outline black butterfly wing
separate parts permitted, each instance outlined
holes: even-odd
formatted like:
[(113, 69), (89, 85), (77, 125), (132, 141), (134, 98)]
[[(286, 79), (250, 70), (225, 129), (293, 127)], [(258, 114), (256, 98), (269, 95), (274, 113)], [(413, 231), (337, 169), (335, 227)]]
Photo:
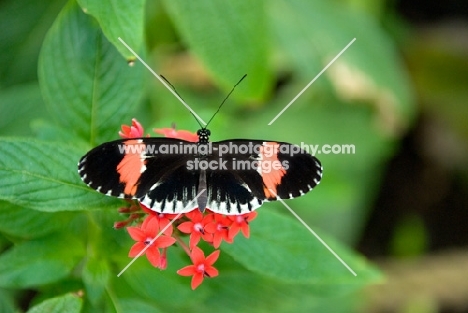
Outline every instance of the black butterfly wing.
[[(186, 199), (185, 204), (195, 197), (191, 191), (197, 180), (196, 173), (183, 170), (188, 160), (194, 157), (190, 154), (178, 153), (169, 153), (170, 146), (178, 149), (183, 145), (188, 146), (197, 144), (181, 140), (169, 138), (136, 138), (134, 139), (123, 139), (105, 143), (89, 151), (78, 163), (78, 171), (83, 181), (92, 188), (106, 195), (122, 198), (137, 199), (144, 199), (149, 193), (157, 199), (152, 205), (157, 209), (164, 194), (170, 199)], [(162, 154), (161, 150), (162, 146), (166, 147)], [(170, 189), (174, 192), (169, 193)]]
[[(206, 186), (206, 207), (215, 212), (226, 214), (242, 214), (251, 212), (262, 205), (263, 201), (275, 200), (279, 197), (285, 199), (300, 196), (308, 192), (320, 182), (322, 170), (319, 160), (297, 147), (289, 143), (258, 140), (245, 140), (239, 139), (222, 141), (213, 143), (208, 153), (200, 154), (186, 147), (198, 147), (197, 143), (168, 138), (137, 138), (118, 140), (102, 144), (89, 152), (79, 161), (78, 170), (83, 181), (92, 188), (106, 195), (124, 198), (137, 199), (152, 210), (162, 213), (170, 213), (189, 212), (200, 205), (194, 200), (201, 191), (201, 185)], [(193, 165), (196, 160), (213, 163), (214, 168), (201, 169)], [(278, 163), (270, 168), (271, 163)], [(165, 151), (160, 150), (164, 145)]]
[[(204, 172), (206, 191), (206, 205), (201, 210), (207, 208), (215, 212), (230, 215), (248, 213), (261, 206), (264, 198), (262, 193), (254, 192), (248, 187), (261, 184), (261, 178), (252, 171), (237, 170), (231, 166), (234, 155), (220, 156), (216, 149), (216, 143), (212, 143), (212, 149), (208, 147), (207, 154), (186, 154), (177, 164), (177, 169), (166, 169), (166, 174), (157, 180), (154, 176), (152, 180), (153, 184), (146, 194), (139, 200), (146, 206), (158, 212), (167, 213), (178, 213), (183, 210), (187, 212), (199, 207), (200, 201), (192, 202), (198, 195), (203, 194), (200, 178)], [(159, 165), (155, 162), (148, 162), (146, 172), (150, 173), (160, 170)], [(205, 168), (196, 162), (205, 162), (211, 164), (210, 168)], [(247, 155), (236, 155), (241, 158), (250, 156)]]
[[(182, 212), (188, 212), (198, 207), (197, 201), (192, 201), (197, 197), (198, 193), (199, 175), (200, 175), (199, 171), (188, 170), (186, 166), (187, 158), (182, 164), (178, 164), (177, 168), (169, 171), (159, 179), (152, 177), (151, 182), (151, 186), (144, 195), (139, 198), (139, 201), (147, 207), (157, 212), (162, 213), (176, 214)], [(153, 166), (158, 166), (155, 161)], [(147, 169), (151, 172), (151, 167)]]
[[(277, 187), (276, 194), (282, 199), (295, 198), (303, 195), (315, 188), (320, 182), (322, 177), (323, 171), (322, 165), (318, 159), (296, 145), (289, 144), (281, 141), (279, 149), (287, 152), (279, 152), (277, 156), (279, 161), (288, 165), (288, 168), (280, 183)], [(299, 152), (294, 152), (299, 150)]]
[(208, 159), (222, 163), (226, 167), (207, 171), (208, 201), (207, 207), (216, 212), (226, 214), (241, 214), (248, 213), (262, 205), (263, 201), (272, 201), (278, 198), (287, 199), (302, 196), (319, 184), (322, 176), (322, 167), (319, 160), (296, 145), (283, 142), (277, 142), (261, 140), (255, 140), (233, 139), (213, 143), (213, 152)]
[[(243, 170), (235, 169), (231, 166), (228, 166), (228, 170), (223, 169), (207, 171), (206, 175), (208, 200), (207, 207), (214, 212), (230, 215), (249, 213), (262, 205), (265, 197), (258, 187), (262, 184), (260, 176), (252, 170)], [(230, 162), (234, 159), (228, 156), (222, 160)]]

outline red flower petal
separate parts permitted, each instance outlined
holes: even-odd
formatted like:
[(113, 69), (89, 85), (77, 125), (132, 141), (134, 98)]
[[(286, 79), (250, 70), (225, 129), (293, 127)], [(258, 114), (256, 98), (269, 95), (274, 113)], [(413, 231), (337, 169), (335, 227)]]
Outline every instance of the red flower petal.
[(205, 273), (211, 278), (218, 276), (219, 274), (218, 270), (215, 268), (210, 266), (210, 267), (205, 268)]
[(168, 218), (164, 217), (158, 217), (158, 215), (154, 215), (158, 218), (159, 222), (161, 231), (162, 230), (166, 228), (166, 229), (164, 232), (165, 235), (170, 236), (171, 236), (173, 231), (173, 225), (167, 226), (172, 223), (171, 222)]
[(204, 228), (204, 230), (210, 233), (216, 233), (217, 231), (217, 223), (211, 223), (207, 224)]
[(156, 247), (161, 248), (166, 248), (170, 246), (176, 242), (176, 239), (172, 237), (165, 236), (161, 236), (157, 238), (154, 244)]
[(122, 131), (119, 132), (119, 135), (123, 138), (134, 138), (143, 137), (144, 130), (140, 123), (135, 119), (132, 119), (132, 126), (122, 125), (121, 127)]
[(243, 215), (246, 215), (247, 217), (247, 221), (249, 221), (249, 222), (256, 218), (257, 214), (257, 212), (253, 211), (255, 212), (248, 213)]
[(195, 223), (203, 220), (203, 214), (197, 209), (195, 209), (185, 214), (186, 217)]
[(192, 290), (195, 290), (203, 281), (204, 277), (203, 273), (201, 273), (197, 272), (197, 274), (196, 272), (192, 278), (191, 285)]
[(242, 225), (241, 229), (243, 234), (245, 238), (249, 238), (250, 234), (250, 229), (248, 224), (243, 224), (245, 225)]
[[(172, 236), (173, 230), (173, 225), (168, 223), (170, 223), (170, 221), (163, 221), (163, 223), (162, 224), (160, 220), (160, 224), (161, 232), (164, 228), (165, 229), (163, 233), (164, 235), (168, 236)], [(163, 224), (165, 225), (163, 228)]]
[(192, 233), (193, 229), (193, 223), (191, 222), (184, 222), (177, 226), (177, 227), (181, 232), (186, 233)]
[(134, 117), (132, 120), (132, 126), (135, 128), (136, 132), (140, 135), (138, 136), (143, 136), (144, 131), (142, 126)]
[(198, 232), (192, 232), (190, 236), (189, 245), (191, 250), (193, 250), (199, 242), (201, 237), (201, 234)]
[(148, 248), (146, 254), (147, 258), (151, 264), (155, 267), (159, 267), (160, 265), (160, 253), (158, 248), (152, 246)]
[(138, 241), (142, 241), (146, 240), (147, 236), (146, 235), (140, 228), (136, 227), (127, 227), (127, 230), (133, 240)]
[(136, 242), (131, 248), (128, 255), (130, 257), (136, 257), (144, 248), (145, 250), (146, 245), (142, 242)]
[(158, 219), (154, 216), (152, 215), (148, 215), (146, 219), (144, 221), (141, 226), (141, 228), (147, 235), (151, 237), (155, 237), (159, 232), (159, 223)]
[(204, 254), (202, 250), (200, 248), (196, 247), (193, 248), (195, 249), (193, 249), (190, 257), (194, 265), (197, 265), (203, 262), (205, 258), (204, 259)]
[(212, 243), (214, 248), (219, 248), (221, 243), (222, 243), (222, 239), (223, 239), (221, 234), (219, 233), (217, 233), (213, 235), (213, 239)]
[(160, 263), (159, 268), (163, 270), (167, 268), (167, 250), (168, 249), (164, 248), (162, 253), (160, 257)]
[(195, 271), (196, 267), (194, 265), (191, 265), (184, 267), (176, 272), (178, 274), (182, 276), (190, 276), (195, 274), (196, 270)]
[(233, 223), (229, 229), (228, 234), (228, 236), (232, 241), (235, 236), (236, 236), (240, 229), (239, 225), (235, 223)]
[(218, 258), (220, 254), (220, 250), (216, 250), (208, 256), (205, 260), (205, 264), (210, 265), (214, 264)]

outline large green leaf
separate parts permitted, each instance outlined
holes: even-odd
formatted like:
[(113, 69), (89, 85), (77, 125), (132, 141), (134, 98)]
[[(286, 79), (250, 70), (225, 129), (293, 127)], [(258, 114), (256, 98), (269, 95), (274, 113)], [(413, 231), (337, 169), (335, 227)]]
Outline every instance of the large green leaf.
[(86, 287), (88, 297), (92, 303), (96, 304), (100, 301), (105, 291), (106, 286), (109, 282), (111, 276), (109, 265), (106, 260), (102, 259), (93, 258), (89, 258), (87, 261), (83, 271), (83, 281)]
[(52, 212), (61, 211), (84, 210), (104, 208), (114, 208), (119, 205), (119, 201), (102, 195), (95, 192), (81, 181), (77, 172), (77, 163), (80, 157), (80, 151), (64, 144), (52, 143), (29, 139), (9, 138), (0, 140), (0, 177), (0, 199), (18, 205), (38, 210)]
[(6, 233), (7, 235), (26, 239), (30, 239), (44, 235), (58, 230), (68, 223), (72, 217), (72, 214), (68, 212), (58, 212), (54, 213), (46, 212), (41, 212), (22, 207), (14, 204), (2, 201), (0, 203), (0, 232)]
[[(124, 279), (132, 288), (136, 292), (142, 297), (152, 300), (157, 300), (159, 307), (169, 306), (170, 307), (181, 307), (193, 305), (208, 296), (207, 290), (198, 290), (195, 295), (190, 287), (190, 281), (181, 277), (174, 272), (184, 266), (174, 266), (181, 262), (175, 254), (173, 249), (168, 251), (168, 269), (163, 272), (151, 266), (145, 256), (142, 257), (130, 266), (122, 275), (119, 279)], [(188, 257), (185, 265), (189, 265)], [(183, 303), (176, 299), (184, 299)], [(123, 268), (127, 263), (121, 263)], [(128, 262), (132, 259), (128, 259)]]
[(54, 298), (48, 299), (41, 303), (28, 310), (27, 313), (77, 313), (81, 312), (81, 310), (83, 303), (82, 299), (76, 295), (72, 294), (67, 294), (62, 296)]
[(362, 285), (378, 279), (378, 273), (368, 265), (363, 258), (358, 256), (329, 238), (319, 235), (358, 276), (355, 276), (315, 237), (299, 222), (273, 212), (263, 211), (250, 225), (251, 232), (249, 240), (240, 235), (236, 237), (234, 244), (223, 246), (223, 250), (230, 254), (234, 259), (242, 264), (247, 268), (258, 273), (288, 282), (294, 282), (320, 284)]
[(39, 72), (40, 85), (47, 105), (52, 115), (62, 127), (70, 129), (77, 135), (92, 145), (115, 138), (116, 134), (122, 123), (128, 123), (135, 106), (139, 101), (144, 87), (142, 81), (143, 75), (141, 63), (130, 67), (116, 49), (103, 35), (93, 18), (83, 13), (78, 6), (72, 1), (62, 11), (47, 35), (40, 55)]
[(235, 96), (240, 96), (258, 99), (264, 97), (271, 87), (271, 74), (268, 64), (268, 41), (269, 36), (263, 1), (250, 1), (246, 0), (226, 1), (196, 0), (198, 1), (170, 0), (164, 2), (173, 21), (181, 36), (189, 45), (191, 50), (197, 55), (207, 68), (219, 81), (226, 89), (230, 89), (245, 73), (249, 74), (248, 78), (242, 83), (243, 87), (236, 90)]
[(57, 281), (67, 276), (76, 264), (79, 257), (85, 254), (84, 247), (80, 241), (66, 233), (57, 233), (56, 235), (46, 237), (36, 240), (29, 241), (16, 245), (4, 253), (0, 257), (0, 286), (10, 288), (21, 288), (52, 283)]
[(157, 307), (152, 304), (138, 298), (124, 298), (126, 297), (120, 298), (116, 299), (119, 309), (120, 307), (121, 313), (131, 313), (135, 312), (142, 313), (155, 313), (164, 312), (160, 310)]
[(31, 135), (31, 130), (30, 123), (35, 119), (41, 117), (46, 117), (45, 108), (39, 86), (36, 82), (35, 84), (21, 85), (3, 89), (0, 95), (0, 116), (2, 117), (0, 120), (0, 135), (12, 135), (16, 136)]
[[(319, 309), (324, 303), (334, 303), (336, 312), (336, 300), (348, 307), (344, 312), (353, 312), (351, 307), (349, 301), (345, 302), (350, 290), (344, 295), (338, 288), (331, 288), (327, 286), (316, 286), (305, 284), (298, 284), (282, 283), (264, 276), (258, 275), (235, 269), (231, 269), (230, 271), (222, 272), (219, 277), (209, 280), (211, 290), (216, 296), (210, 297), (200, 304), (197, 309), (188, 310), (187, 312), (205, 312), (222, 311), (227, 313), (246, 312), (253, 312), (264, 313), (273, 312), (278, 313), (301, 312), (325, 312)], [(330, 294), (326, 296), (322, 296), (321, 288), (330, 288)]]
[(141, 51), (144, 46), (143, 39), (143, 25), (145, 18), (144, 14), (145, 0), (77, 0), (84, 12), (94, 16), (98, 21), (102, 29), (108, 40), (114, 44), (122, 55), (128, 60), (136, 59), (131, 53), (118, 39), (120, 37), (135, 51)]

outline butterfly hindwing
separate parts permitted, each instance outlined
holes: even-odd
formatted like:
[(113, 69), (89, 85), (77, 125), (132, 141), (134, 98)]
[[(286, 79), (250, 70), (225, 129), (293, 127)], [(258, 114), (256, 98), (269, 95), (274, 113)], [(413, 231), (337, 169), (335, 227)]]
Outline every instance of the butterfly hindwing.
[[(183, 164), (178, 164), (177, 168), (172, 168), (171, 170), (167, 170), (166, 174), (160, 177), (153, 176), (155, 177), (144, 176), (144, 184), (151, 185), (150, 188), (146, 188), (144, 193), (139, 199), (145, 206), (155, 211), (162, 213), (178, 213), (184, 210), (188, 212), (197, 207), (197, 203), (192, 201), (197, 195), (199, 179), (199, 172), (195, 171), (191, 171), (186, 168), (186, 162)], [(150, 161), (151, 165), (158, 166), (157, 162)]]
[[(164, 213), (179, 213), (184, 207), (187, 212), (197, 207), (197, 202), (190, 203), (201, 191), (199, 186), (201, 171), (205, 171), (207, 203), (206, 207), (213, 211), (225, 214), (242, 214), (251, 212), (262, 204), (264, 197), (262, 193), (254, 194), (248, 184), (261, 186), (261, 177), (255, 172), (250, 171), (250, 175), (245, 171), (234, 171), (231, 167), (221, 168), (215, 168), (215, 163), (219, 162), (227, 164), (231, 164), (232, 156), (226, 156), (220, 159), (218, 153), (202, 156), (191, 156), (185, 159), (186, 163), (174, 170), (167, 170), (167, 174), (157, 182), (153, 186), (140, 201), (146, 206), (156, 211)], [(211, 169), (200, 169), (200, 166), (195, 166), (197, 160), (211, 162), (212, 166)], [(148, 165), (147, 171), (151, 170), (151, 165)]]

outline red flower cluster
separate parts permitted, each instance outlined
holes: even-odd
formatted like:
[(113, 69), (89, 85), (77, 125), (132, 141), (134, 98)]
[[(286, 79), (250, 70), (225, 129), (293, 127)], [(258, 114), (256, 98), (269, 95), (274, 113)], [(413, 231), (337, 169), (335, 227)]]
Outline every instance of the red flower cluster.
[[(141, 215), (136, 212), (141, 211), (148, 214), (140, 225), (129, 227), (127, 229), (132, 239), (137, 242), (130, 248), (129, 257), (138, 257), (145, 254), (151, 264), (155, 267), (162, 269), (167, 269), (167, 248), (177, 243), (189, 256), (193, 264), (176, 271), (180, 276), (192, 276), (191, 286), (193, 290), (200, 285), (205, 277), (214, 277), (218, 275), (218, 270), (212, 266), (219, 257), (220, 251), (216, 250), (206, 258), (203, 252), (197, 245), (202, 240), (210, 244), (217, 250), (220, 246), (222, 241), (233, 243), (235, 237), (241, 230), (245, 237), (249, 238), (249, 223), (257, 216), (256, 212), (241, 215), (227, 216), (212, 212), (208, 209), (203, 213), (197, 209), (184, 214), (162, 214), (151, 210), (140, 203), (140, 208), (133, 204), (128, 208), (123, 208), (118, 211), (124, 213), (129, 213), (130, 217), (126, 220), (114, 223), (114, 228), (124, 227), (131, 223), (137, 223), (142, 220)], [(193, 142), (198, 141), (198, 135), (182, 130), (176, 131), (175, 128), (154, 129), (155, 132), (170, 138), (177, 138)], [(131, 126), (122, 125), (121, 138), (135, 138), (144, 136), (144, 129), (137, 120), (133, 118)], [(190, 235), (188, 247), (182, 237), (186, 234)]]

